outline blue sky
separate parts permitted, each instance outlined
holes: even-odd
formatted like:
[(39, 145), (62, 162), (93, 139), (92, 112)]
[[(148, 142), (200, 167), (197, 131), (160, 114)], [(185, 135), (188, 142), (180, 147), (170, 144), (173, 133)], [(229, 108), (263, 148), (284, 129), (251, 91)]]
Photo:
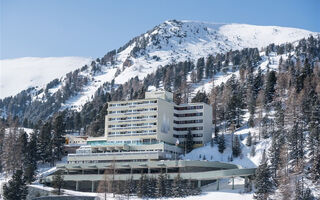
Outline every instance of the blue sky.
[(212, 22), (227, 23), (243, 23), (259, 25), (274, 25), (301, 28), (320, 33), (320, 0), (283, 0), (279, 1), (271, 0), (260, 1), (254, 0), (192, 0), (160, 0), (156, 1), (146, 0), (73, 0), (0, 0), (0, 20), (1, 24), (0, 59), (33, 56), (39, 57), (68, 56), (101, 57), (110, 50), (120, 47), (133, 37), (141, 34), (168, 19), (183, 19)]

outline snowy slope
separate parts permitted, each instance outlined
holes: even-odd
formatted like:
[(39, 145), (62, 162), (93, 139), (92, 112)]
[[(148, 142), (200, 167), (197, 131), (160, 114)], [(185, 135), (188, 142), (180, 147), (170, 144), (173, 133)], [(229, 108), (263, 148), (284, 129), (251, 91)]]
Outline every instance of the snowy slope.
[[(210, 54), (223, 53), (230, 50), (242, 49), (247, 47), (252, 48), (256, 47), (261, 48), (273, 43), (278, 44), (289, 42), (293, 42), (315, 33), (301, 29), (271, 26), (260, 26), (241, 24), (217, 24), (187, 21), (167, 21), (141, 36), (124, 50), (116, 55), (116, 67), (121, 68), (126, 59), (131, 59), (132, 66), (126, 68), (116, 79), (116, 83), (123, 83), (132, 77), (139, 76), (139, 78), (143, 78), (148, 74), (156, 70), (161, 65), (163, 66), (169, 63), (183, 61), (190, 59), (195, 60), (201, 57), (206, 57)], [(132, 55), (132, 49), (138, 46), (141, 50), (136, 53), (138, 55), (135, 59)], [(154, 60), (155, 55), (158, 59)]]
[(67, 73), (84, 65), (90, 63), (91, 59), (82, 57), (49, 57), (45, 58), (33, 57), (22, 57), (24, 58), (8, 59), (0, 60), (0, 98), (2, 98), (16, 94), (22, 90), (26, 89), (32, 86), (41, 86), (47, 83), (56, 78), (59, 78)]
[[(86, 71), (82, 72), (82, 76), (87, 77), (90, 81), (84, 86), (80, 92), (73, 96), (61, 105), (61, 109), (69, 108), (73, 109), (80, 110), (85, 103), (91, 100), (96, 91), (106, 82), (110, 82), (114, 79), (116, 84), (123, 84), (131, 78), (138, 76), (140, 80), (160, 67), (169, 64), (189, 60), (195, 60), (201, 57), (206, 57), (210, 54), (224, 53), (231, 50), (242, 49), (246, 47), (254, 47), (261, 48), (266, 46), (271, 43), (281, 44), (279, 43), (293, 42), (311, 35), (316, 35), (316, 33), (301, 29), (271, 26), (260, 26), (241, 24), (218, 24), (189, 21), (183, 21), (169, 20), (155, 27), (151, 30), (139, 36), (134, 38), (110, 56), (106, 56), (101, 59), (106, 62), (96, 63), (102, 70), (98, 73), (92, 73), (92, 66)], [(43, 97), (45, 93), (41, 93), (31, 99), (45, 101)], [(200, 86), (209, 89), (206, 85), (211, 85), (210, 80), (205, 80)], [(65, 83), (63, 83), (50, 91), (53, 95)], [(226, 78), (226, 74), (220, 74), (220, 83)], [(31, 80), (41, 80), (42, 76), (36, 76)], [(27, 81), (23, 89), (31, 84)], [(13, 76), (6, 75), (6, 80)], [(18, 69), (13, 71), (18, 74)], [(3, 96), (8, 95), (3, 92)], [(199, 91), (204, 88), (198, 88)], [(80, 64), (79, 68), (84, 64)], [(20, 73), (24, 73), (23, 69)], [(64, 77), (60, 80), (65, 80)], [(38, 90), (42, 89), (39, 86)], [(56, 75), (53, 77), (60, 77)]]
[[(266, 46), (271, 43), (277, 44), (296, 41), (315, 33), (301, 29), (271, 26), (258, 26), (242, 24), (217, 24), (187, 21), (179, 21), (171, 20), (163, 23), (155, 27), (155, 28), (140, 36), (135, 38), (125, 45), (127, 47), (120, 50), (114, 57), (114, 63), (107, 63), (108, 68), (112, 66), (112, 71), (105, 70), (109, 78), (104, 81), (109, 81), (111, 75), (115, 79), (115, 83), (119, 84), (123, 84), (131, 78), (137, 76), (142, 79), (154, 71), (159, 67), (172, 63), (189, 60), (195, 60), (201, 57), (206, 57), (211, 54), (223, 53), (230, 50), (242, 49), (246, 47), (254, 47), (261, 48)], [(69, 101), (67, 107), (80, 109), (84, 102), (88, 101), (97, 88), (93, 86), (84, 89), (85, 92), (76, 98), (87, 101)], [(221, 75), (220, 83), (226, 79), (225, 75)], [(117, 69), (120, 73), (116, 76)]]
[[(218, 86), (216, 85), (221, 85), (222, 83), (226, 83), (228, 79), (229, 79), (234, 75), (238, 80), (240, 76), (239, 70), (233, 72), (230, 70), (225, 73), (221, 72), (220, 72), (215, 75), (214, 75), (212, 79), (204, 79), (198, 83), (196, 83), (192, 84), (192, 90), (191, 97), (194, 97), (198, 91), (203, 92), (210, 93), (213, 87), (213, 85)], [(278, 68), (279, 63), (281, 56), (283, 60), (285, 60), (289, 57), (286, 54), (278, 55), (274, 52), (270, 53), (269, 56), (265, 56), (265, 51), (263, 51), (259, 52), (260, 55), (262, 60), (260, 62), (258, 66), (261, 70), (263, 74), (269, 70), (277, 70)], [(229, 68), (232, 69), (233, 65), (229, 65)]]

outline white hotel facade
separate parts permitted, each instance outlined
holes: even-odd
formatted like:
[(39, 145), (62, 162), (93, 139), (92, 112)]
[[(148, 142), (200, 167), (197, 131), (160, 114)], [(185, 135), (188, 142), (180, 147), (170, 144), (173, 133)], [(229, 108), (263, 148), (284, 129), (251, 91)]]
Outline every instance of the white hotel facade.
[[(185, 153), (183, 149), (186, 136), (189, 130), (193, 136), (194, 147), (199, 147), (210, 141), (212, 134), (212, 107), (204, 103), (192, 103), (176, 105), (173, 101), (173, 93), (165, 91), (154, 91), (145, 93), (145, 99), (108, 102), (108, 113), (105, 118), (105, 133), (104, 137), (96, 137), (88, 138), (87, 144), (76, 151), (80, 154), (88, 153), (92, 156), (85, 156), (69, 155), (69, 163), (88, 162), (107, 162), (112, 160), (121, 161), (140, 161), (166, 159), (173, 159), (179, 154)], [(106, 156), (94, 156), (100, 153)], [(179, 146), (175, 145), (179, 140)]]

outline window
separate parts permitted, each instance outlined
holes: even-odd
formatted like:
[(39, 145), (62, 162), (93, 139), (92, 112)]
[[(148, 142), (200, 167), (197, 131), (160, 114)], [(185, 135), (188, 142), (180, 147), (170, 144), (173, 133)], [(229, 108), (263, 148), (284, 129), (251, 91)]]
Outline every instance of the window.
[(203, 106), (201, 105), (197, 105), (199, 106), (187, 106), (181, 107), (175, 106), (174, 109), (177, 110), (181, 110), (179, 111), (184, 110), (192, 110), (199, 109), (203, 109)]
[(202, 125), (201, 127), (192, 127), (178, 128), (174, 127), (173, 130), (178, 131), (187, 131), (191, 130), (189, 131), (196, 130), (203, 130), (203, 129)]
[(190, 117), (199, 116), (203, 116), (203, 113), (191, 113), (179, 114), (175, 113), (174, 116), (177, 117)]
[(189, 124), (198, 123), (202, 123), (203, 122), (202, 118), (201, 120), (192, 120), (178, 121), (174, 120), (174, 123), (177, 124)]

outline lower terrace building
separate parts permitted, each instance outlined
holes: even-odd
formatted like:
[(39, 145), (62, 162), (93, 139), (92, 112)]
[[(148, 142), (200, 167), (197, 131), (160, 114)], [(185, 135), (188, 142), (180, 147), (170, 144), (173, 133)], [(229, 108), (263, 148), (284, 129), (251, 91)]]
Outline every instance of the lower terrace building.
[[(216, 180), (223, 177), (246, 176), (252, 175), (254, 169), (241, 169), (236, 165), (226, 163), (202, 161), (187, 161), (177, 160), (179, 155), (184, 153), (184, 148), (186, 137), (189, 131), (192, 134), (194, 147), (202, 146), (210, 141), (212, 137), (212, 107), (204, 103), (192, 103), (177, 105), (173, 102), (173, 94), (166, 91), (146, 92), (144, 99), (110, 102), (108, 104), (108, 113), (105, 118), (105, 135), (102, 137), (95, 137), (87, 138), (87, 145), (79, 147), (75, 154), (68, 154), (68, 164), (57, 165), (58, 170), (64, 170), (64, 177), (76, 190), (95, 191), (97, 182), (105, 177), (105, 173), (112, 167), (117, 173), (112, 178), (119, 181), (123, 181), (129, 179), (138, 180), (142, 174), (147, 174), (151, 176), (155, 176), (164, 172), (172, 175), (168, 176), (172, 179), (179, 173), (184, 178), (197, 181), (199, 186), (201, 186), (201, 181), (209, 181)], [(52, 175), (45, 178), (44, 181), (50, 182), (52, 179)]]

